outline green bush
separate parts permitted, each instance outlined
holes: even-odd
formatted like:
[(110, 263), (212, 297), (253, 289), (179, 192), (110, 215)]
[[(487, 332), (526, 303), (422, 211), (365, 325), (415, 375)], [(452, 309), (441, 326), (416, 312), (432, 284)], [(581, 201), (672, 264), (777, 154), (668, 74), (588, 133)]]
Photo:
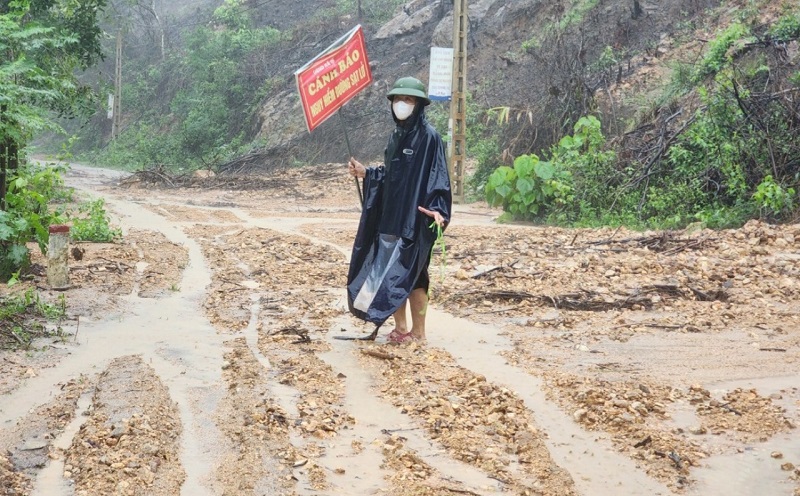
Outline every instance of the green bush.
[(791, 187), (786, 188), (780, 184), (776, 183), (771, 174), (767, 175), (762, 182), (758, 185), (753, 197), (765, 217), (779, 217), (793, 210), (794, 208), (796, 193), (795, 189)]
[(740, 42), (743, 38), (749, 34), (749, 29), (743, 24), (736, 22), (729, 26), (719, 35), (709, 43), (708, 48), (703, 58), (697, 67), (693, 75), (693, 82), (697, 83), (709, 76), (715, 74), (732, 61), (727, 51), (737, 42)]
[(528, 220), (534, 219), (543, 214), (556, 212), (573, 201), (570, 172), (556, 167), (554, 163), (540, 161), (538, 156), (531, 154), (517, 157), (514, 162), (514, 167), (501, 166), (492, 173), (487, 182), (485, 192), (487, 201), (494, 206), (502, 206), (505, 211), (510, 213), (514, 218)]
[(796, 14), (788, 14), (781, 17), (769, 28), (768, 33), (771, 37), (778, 40), (787, 41), (800, 38), (800, 14), (794, 13)]
[(616, 156), (612, 150), (603, 150), (605, 143), (600, 121), (594, 116), (581, 117), (574, 126), (574, 133), (564, 137), (550, 149), (550, 161), (542, 161), (535, 155), (524, 155), (514, 160), (514, 168), (500, 167), (490, 176), (486, 186), (486, 200), (493, 205), (500, 205), (516, 219), (547, 219), (560, 222), (582, 219), (584, 223), (599, 216), (613, 202), (609, 181), (614, 178), (613, 166)]
[(70, 220), (72, 224), (70, 231), (71, 238), (76, 241), (107, 242), (112, 242), (122, 236), (121, 229), (110, 227), (110, 220), (105, 208), (105, 200), (101, 198), (84, 203), (79, 206), (79, 216), (72, 217)]
[(49, 205), (54, 197), (60, 195), (59, 190), (63, 188), (62, 169), (58, 167), (41, 166), (24, 163), (14, 173), (9, 179), (5, 211), (0, 210), (0, 280), (7, 280), (20, 271), (26, 269), (31, 261), (27, 242), (36, 241), (42, 253), (46, 253), (49, 236), (49, 225), (62, 222), (63, 214), (60, 210), (51, 210)]

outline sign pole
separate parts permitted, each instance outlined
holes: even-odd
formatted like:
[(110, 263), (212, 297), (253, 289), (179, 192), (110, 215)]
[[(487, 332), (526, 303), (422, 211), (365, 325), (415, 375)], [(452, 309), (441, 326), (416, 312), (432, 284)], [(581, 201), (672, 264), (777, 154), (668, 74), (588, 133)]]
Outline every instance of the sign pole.
[[(349, 157), (354, 157), (354, 155), (350, 143), (347, 131), (347, 126), (341, 111), (341, 106), (337, 112), (340, 118), (347, 146)], [(364, 201), (363, 194), (359, 181), (357, 177), (354, 177), (355, 185), (359, 195), (360, 202), (363, 208)]]

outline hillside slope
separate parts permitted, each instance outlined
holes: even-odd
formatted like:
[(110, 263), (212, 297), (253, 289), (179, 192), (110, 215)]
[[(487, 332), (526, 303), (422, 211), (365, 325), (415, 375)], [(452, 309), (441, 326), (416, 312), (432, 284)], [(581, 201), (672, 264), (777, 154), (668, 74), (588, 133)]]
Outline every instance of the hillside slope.
[[(794, 215), (800, 170), (800, 109), (797, 102), (800, 7), (787, 0), (694, 1), (582, 0), (547, 2), (536, 0), (476, 0), (469, 3), (467, 153), (477, 167), (468, 188), (481, 196), (488, 177), (499, 165), (511, 165), (516, 158), (533, 152), (546, 161), (560, 154), (553, 166), (560, 173), (564, 197), (548, 204), (548, 192), (533, 205), (525, 198), (523, 219), (668, 227), (683, 226), (698, 219), (710, 226), (732, 226), (754, 217), (784, 220)], [(110, 123), (99, 112), (90, 131), (83, 130), (84, 145), (101, 150), (95, 161), (132, 169), (162, 166), (176, 170), (211, 168), (224, 173), (245, 173), (302, 164), (343, 162), (351, 153), (366, 162), (380, 161), (391, 121), (385, 94), (397, 78), (409, 75), (428, 81), (430, 47), (451, 45), (453, 24), (452, 1), (363, 1), (361, 17), (350, 3), (335, 2), (229, 0), (200, 2), (161, 16), (157, 25), (140, 9), (141, 27), (127, 35), (122, 133), (109, 144)], [(357, 24), (363, 25), (374, 82), (338, 113), (309, 134), (304, 124), (294, 72)], [(442, 134), (446, 134), (449, 104), (433, 103), (427, 113)], [(581, 136), (559, 152), (560, 138), (579, 132), (593, 132), (591, 150)], [(578, 131), (574, 126), (591, 114), (593, 129)]]
[[(469, 4), (468, 87), (476, 106), (484, 109), (505, 106), (532, 117), (506, 134), (517, 138), (510, 146), (517, 152), (545, 147), (583, 114), (595, 109), (592, 97), (603, 87), (602, 74), (594, 67), (607, 46), (626, 56), (618, 61), (622, 80), (635, 74), (648, 60), (644, 54), (665, 48), (659, 43), (682, 26), (693, 25), (705, 11), (719, 3), (672, 0), (649, 4), (620, 0), (600, 2), (546, 2), (534, 0), (478, 0)], [(396, 78), (411, 74), (427, 81), (430, 46), (451, 46), (453, 20), (450, 2), (417, 2), (406, 4), (386, 25), (366, 27), (368, 51), (373, 68), (374, 86), (348, 105), (344, 111), (359, 149), (364, 156), (374, 158), (381, 155), (385, 130), (390, 122), (384, 98), (386, 90)], [(259, 136), (265, 139), (267, 155), (288, 153), (303, 161), (340, 161), (346, 152), (342, 139), (341, 121), (333, 119), (309, 136), (305, 134), (292, 77), (292, 71), (323, 48), (328, 40), (354, 22), (346, 19), (316, 28), (319, 41), (311, 46), (290, 41), (283, 50), (276, 51), (268, 72), (285, 75), (285, 84), (281, 91), (264, 100), (257, 125)], [(634, 3), (642, 8), (634, 15)]]

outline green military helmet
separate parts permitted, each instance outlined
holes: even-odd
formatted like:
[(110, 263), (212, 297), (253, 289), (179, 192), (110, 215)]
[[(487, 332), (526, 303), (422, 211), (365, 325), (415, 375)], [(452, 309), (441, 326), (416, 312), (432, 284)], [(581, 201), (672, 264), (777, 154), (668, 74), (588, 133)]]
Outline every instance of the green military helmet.
[(428, 97), (425, 85), (419, 79), (412, 77), (402, 77), (395, 82), (392, 88), (387, 95), (388, 100), (392, 100), (394, 95), (406, 95), (415, 97), (422, 100), (423, 104), (426, 106), (432, 103)]

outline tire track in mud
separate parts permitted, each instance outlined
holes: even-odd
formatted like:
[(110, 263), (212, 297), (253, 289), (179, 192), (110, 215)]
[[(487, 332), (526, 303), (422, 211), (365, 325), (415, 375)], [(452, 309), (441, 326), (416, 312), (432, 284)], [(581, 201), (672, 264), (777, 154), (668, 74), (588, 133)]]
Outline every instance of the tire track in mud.
[(24, 415), (18, 417), (14, 426), (0, 432), (0, 486), (5, 494), (30, 494), (35, 490), (37, 478), (41, 469), (51, 460), (62, 459), (63, 451), (55, 444), (55, 438), (64, 431), (68, 424), (73, 421), (79, 398), (90, 385), (88, 381), (81, 378), (62, 382), (58, 388), (61, 392), (50, 400), (30, 410)]
[(127, 356), (114, 359), (98, 378), (87, 419), (78, 432), (67, 450), (64, 465), (64, 477), (74, 481), (74, 496), (89, 496), (101, 494), (167, 495), (178, 494), (186, 475), (181, 465), (179, 438), (183, 430), (179, 410), (172, 401), (168, 391), (152, 368), (146, 365), (139, 356)]
[[(336, 436), (344, 429), (353, 430), (355, 418), (343, 405), (344, 393), (340, 379), (332, 368), (318, 358), (316, 354), (330, 351), (328, 344), (319, 339), (313, 339), (309, 336), (332, 327), (332, 317), (342, 317), (343, 310), (328, 302), (313, 304), (306, 300), (309, 289), (318, 287), (320, 278), (312, 277), (322, 264), (322, 274), (329, 278), (333, 270), (325, 265), (341, 265), (341, 255), (318, 245), (311, 244), (302, 237), (278, 236), (267, 230), (247, 230), (233, 233), (224, 244), (228, 249), (220, 250), (219, 235), (205, 245), (216, 275), (225, 273), (227, 278), (247, 278), (264, 293), (258, 299), (244, 292), (227, 292), (228, 306), (241, 308), (254, 299), (263, 300), (263, 296), (280, 292), (281, 298), (277, 305), (269, 308), (258, 320), (258, 352), (268, 360), (275, 372), (275, 380), (298, 391), (295, 406), (298, 416), (294, 424), (305, 444), (297, 447), (303, 460), (323, 458), (325, 453), (319, 450), (319, 444), (306, 442), (306, 438), (327, 439)], [(331, 490), (333, 482), (328, 482), (327, 471), (343, 477), (348, 470), (338, 465), (321, 471), (319, 462), (306, 463), (309, 483), (315, 491)], [(351, 447), (357, 452), (364, 442), (354, 438)], [(364, 432), (360, 436), (380, 436), (380, 431)], [(266, 243), (278, 244), (269, 250), (262, 249)], [(326, 281), (331, 284), (338, 282), (335, 277)], [(397, 462), (386, 461), (387, 466), (397, 465)], [(386, 455), (393, 455), (395, 450), (387, 450)], [(251, 270), (255, 266), (263, 268), (258, 271)], [(346, 376), (346, 372), (339, 372), (338, 376)], [(310, 286), (303, 292), (303, 284)], [(325, 294), (324, 287), (317, 294)]]
[(290, 416), (282, 410), (271, 395), (269, 381), (263, 368), (251, 351), (243, 338), (237, 338), (225, 343), (226, 350), (223, 372), (227, 393), (220, 403), (216, 414), (218, 427), (227, 439), (227, 447), (215, 472), (214, 478), (221, 494), (290, 494), (293, 486), (292, 462), (295, 457), (289, 438)]
[[(341, 426), (331, 427), (336, 418), (353, 416), (341, 413), (341, 393), (331, 394), (328, 398), (302, 399), (310, 388), (318, 392), (320, 383), (327, 383), (327, 388), (337, 388), (334, 371), (321, 367), (312, 353), (325, 353), (325, 360), (334, 363), (343, 361), (334, 357), (331, 348), (310, 336), (325, 340), (325, 333), (335, 328), (332, 318), (341, 318), (345, 312), (340, 301), (338, 310), (334, 302), (312, 304), (307, 300), (312, 289), (317, 287), (315, 275), (321, 275), (328, 285), (344, 282), (331, 277), (332, 270), (344, 271), (341, 255), (327, 253), (319, 246), (285, 232), (280, 236), (267, 229), (229, 231), (230, 239), (221, 240), (225, 233), (207, 237), (206, 254), (217, 272), (227, 274), (219, 277), (229, 284), (244, 286), (241, 281), (249, 281), (259, 290), (256, 295), (243, 291), (217, 291), (214, 300), (214, 312), (219, 312), (220, 306), (241, 310), (254, 300), (265, 303), (258, 321), (258, 350), (278, 372), (277, 380), (291, 386), (299, 386), (297, 408), (301, 417), (321, 411), (323, 422), (319, 425), (319, 413), (313, 419), (299, 420), (305, 433), (318, 432), (317, 436), (324, 437), (330, 432), (341, 433)], [(536, 493), (545, 485), (544, 494), (577, 494), (571, 478), (553, 463), (543, 445), (533, 449), (530, 440), (522, 450), (535, 453), (522, 456), (524, 462), (515, 461), (516, 474), (470, 460), (469, 456), (451, 457), (474, 465), (490, 477), (504, 481), (500, 486)], [(434, 472), (425, 461), (426, 457), (440, 457), (441, 453), (428, 449), (412, 455), (422, 463), (411, 463), (411, 467), (429, 467), (424, 470), (417, 469), (417, 478), (423, 473), (423, 484), (408, 494), (427, 486), (429, 490), (444, 490), (441, 485), (424, 482)], [(385, 456), (394, 455), (385, 466), (404, 466), (396, 461), (397, 453), (408, 453), (398, 439), (390, 436), (381, 444), (395, 448), (382, 450)], [(452, 442), (474, 445), (473, 441), (466, 433), (474, 426), (467, 424), (463, 429), (462, 438)], [(330, 472), (342, 475), (343, 469), (323, 460), (317, 464), (327, 464)], [(329, 489), (328, 484), (319, 478), (311, 484), (317, 490)], [(438, 480), (458, 480), (457, 474), (437, 474)], [(534, 440), (543, 435), (537, 427), (527, 434)], [(379, 431), (366, 432), (360, 435), (380, 439)], [(334, 298), (325, 291), (325, 283), (315, 294)], [(501, 457), (504, 450), (498, 444), (493, 450)], [(533, 458), (542, 464), (530, 470)], [(346, 376), (353, 370), (340, 370), (339, 374)], [(264, 249), (265, 245), (275, 243), (271, 250)], [(512, 413), (521, 417), (526, 407), (522, 406), (519, 414)], [(354, 353), (354, 348), (339, 352)], [(550, 478), (542, 473), (558, 474)], [(374, 420), (361, 418), (358, 423)], [(431, 443), (430, 435), (426, 435), (427, 442)], [(330, 406), (337, 405), (335, 412)]]

